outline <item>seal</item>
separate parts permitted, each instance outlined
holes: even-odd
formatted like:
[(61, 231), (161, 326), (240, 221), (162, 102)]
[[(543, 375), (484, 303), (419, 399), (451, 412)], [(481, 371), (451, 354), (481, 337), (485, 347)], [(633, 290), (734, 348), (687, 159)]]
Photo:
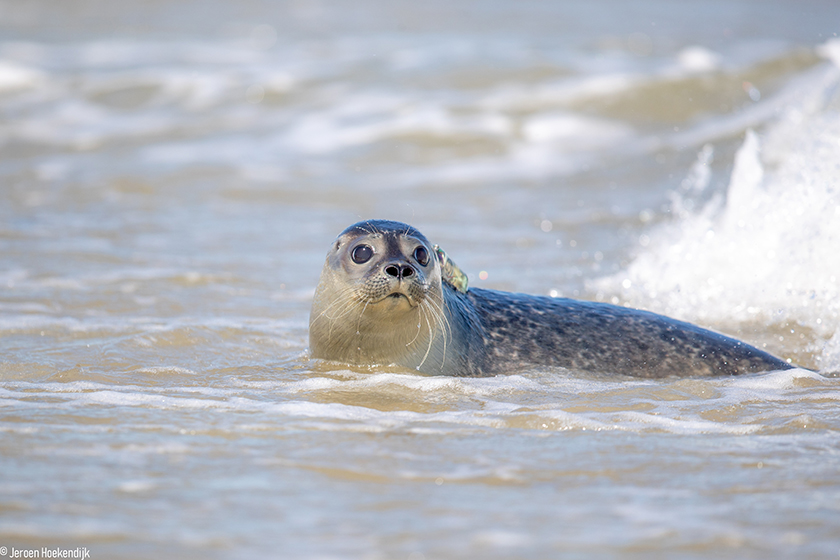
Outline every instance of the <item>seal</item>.
[(602, 303), (469, 288), (466, 276), (442, 250), (409, 224), (384, 220), (366, 220), (350, 226), (337, 237), (327, 255), (312, 304), (310, 319), (310, 357), (360, 365), (395, 365), (433, 375), (482, 376), (516, 372), (533, 366), (552, 366), (593, 373), (627, 375), (650, 378), (733, 375), (793, 368), (789, 363), (736, 339), (658, 314)]

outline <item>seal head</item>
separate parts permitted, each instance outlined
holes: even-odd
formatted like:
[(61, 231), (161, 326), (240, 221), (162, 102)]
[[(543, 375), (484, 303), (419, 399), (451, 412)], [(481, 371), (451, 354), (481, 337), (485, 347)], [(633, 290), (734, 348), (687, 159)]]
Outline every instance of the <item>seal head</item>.
[(313, 357), (359, 364), (397, 365), (417, 369), (439, 369), (446, 358), (445, 351), (450, 334), (445, 312), (440, 264), (434, 248), (422, 233), (403, 223), (381, 220), (367, 220), (348, 227), (334, 241), (327, 256), (313, 302), (310, 324), (310, 350)]

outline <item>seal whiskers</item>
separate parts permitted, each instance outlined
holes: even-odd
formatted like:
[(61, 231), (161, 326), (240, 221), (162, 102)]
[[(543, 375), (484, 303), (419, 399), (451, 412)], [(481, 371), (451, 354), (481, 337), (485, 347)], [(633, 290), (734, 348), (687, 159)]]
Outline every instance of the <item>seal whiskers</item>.
[(452, 334), (451, 330), (451, 326), (443, 310), (435, 300), (429, 300), (426, 302), (428, 314), (434, 318), (436, 328), (433, 329), (429, 322), (429, 343), (431, 349), (432, 340), (435, 336), (435, 333), (440, 333), (441, 337), (442, 348), (441, 367), (445, 367), (447, 346), (448, 342), (451, 338)]
[[(427, 359), (432, 348), (433, 343), (434, 339), (434, 334), (432, 330), (431, 323), (428, 319), (428, 314), (425, 318), (427, 327), (429, 332), (429, 339), (427, 348), (425, 353), (420, 363), (416, 366), (415, 370), (421, 371), (422, 366), (424, 365)], [(425, 309), (420, 312), (425, 314), (426, 310)]]
[[(358, 307), (358, 303), (351, 298), (346, 297), (355, 290), (351, 288), (346, 288), (334, 298), (328, 306), (311, 320), (311, 324), (324, 319), (329, 320), (328, 341), (331, 337), (333, 328), (336, 322), (352, 312)], [(339, 312), (331, 315), (330, 312), (337, 308)]]

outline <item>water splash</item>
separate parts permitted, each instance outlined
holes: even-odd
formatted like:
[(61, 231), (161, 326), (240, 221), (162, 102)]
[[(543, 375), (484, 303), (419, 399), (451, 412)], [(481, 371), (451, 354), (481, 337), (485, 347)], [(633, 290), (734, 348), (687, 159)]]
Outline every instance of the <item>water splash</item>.
[(824, 106), (812, 112), (802, 107), (788, 107), (783, 116), (761, 135), (748, 129), (737, 153), (726, 196), (715, 196), (692, 212), (692, 192), (702, 191), (709, 182), (703, 170), (711, 156), (709, 147), (704, 148), (689, 176), (674, 197), (675, 221), (660, 225), (645, 234), (650, 241), (625, 271), (592, 283), (589, 288), (605, 297), (614, 293), (613, 301), (735, 331), (750, 324), (808, 340), (818, 366), (825, 371), (840, 371), (840, 258), (836, 258), (840, 237), (840, 115), (831, 98), (837, 94), (828, 88)]

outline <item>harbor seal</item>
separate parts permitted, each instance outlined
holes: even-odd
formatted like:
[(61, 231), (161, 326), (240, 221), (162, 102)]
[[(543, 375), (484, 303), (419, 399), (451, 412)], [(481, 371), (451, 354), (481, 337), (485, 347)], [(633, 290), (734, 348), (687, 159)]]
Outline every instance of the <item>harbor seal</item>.
[(433, 375), (484, 376), (513, 372), (536, 366), (551, 366), (602, 374), (619, 374), (650, 378), (731, 375), (793, 368), (786, 362), (738, 340), (683, 322), (652, 313), (603, 303), (511, 293), (467, 287), (466, 277), (447, 255), (410, 224), (383, 220), (366, 220), (350, 226), (337, 237), (327, 255), (313, 301), (310, 319), (310, 352), (312, 357), (359, 365), (394, 365)]

